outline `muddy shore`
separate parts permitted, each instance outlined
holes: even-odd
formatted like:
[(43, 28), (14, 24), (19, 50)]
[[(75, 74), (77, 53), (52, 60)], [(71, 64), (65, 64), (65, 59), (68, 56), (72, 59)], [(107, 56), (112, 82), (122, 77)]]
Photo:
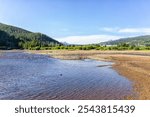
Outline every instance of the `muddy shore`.
[(150, 57), (150, 51), (98, 51), (94, 50), (88, 51), (71, 51), (63, 50), (59, 51), (55, 50), (48, 50), (50, 51), (44, 50), (40, 50), (42, 51), (26, 51), (29, 52), (34, 53), (47, 54), (51, 56), (52, 57), (56, 58), (73, 60), (78, 59), (86, 59), (86, 58), (99, 60), (110, 61), (114, 62), (113, 68), (117, 70), (119, 74), (120, 74), (126, 77), (133, 82), (134, 91), (136, 92), (136, 95), (129, 97), (125, 98), (128, 99), (149, 100), (150, 98)]

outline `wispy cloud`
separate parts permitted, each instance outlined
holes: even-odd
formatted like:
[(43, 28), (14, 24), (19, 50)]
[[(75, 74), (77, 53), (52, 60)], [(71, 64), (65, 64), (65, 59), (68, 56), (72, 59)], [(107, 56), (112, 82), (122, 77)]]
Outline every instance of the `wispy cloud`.
[(145, 34), (150, 34), (150, 28), (126, 28), (118, 30), (119, 33), (139, 33), (142, 34), (140, 33)]
[(121, 38), (124, 38), (120, 36), (105, 35), (88, 35), (86, 36), (71, 36), (59, 38), (55, 38), (61, 42), (66, 42), (72, 44), (90, 44), (99, 43), (104, 41), (113, 40)]
[(104, 27), (99, 29), (101, 30), (99, 31), (112, 32), (117, 34), (118, 33), (123, 33), (121, 34), (126, 33), (128, 33), (132, 34), (130, 33), (135, 34), (135, 33), (144, 34), (150, 34), (150, 28), (125, 28), (111, 27)]
[(118, 31), (119, 28), (117, 27), (102, 27), (104, 28), (99, 28), (100, 31), (110, 32), (114, 32)]

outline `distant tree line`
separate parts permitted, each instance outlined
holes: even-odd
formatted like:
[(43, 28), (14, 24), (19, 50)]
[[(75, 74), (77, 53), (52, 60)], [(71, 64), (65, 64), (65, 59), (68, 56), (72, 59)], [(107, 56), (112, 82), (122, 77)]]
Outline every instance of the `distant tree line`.
[(150, 46), (143, 46), (131, 45), (124, 43), (120, 44), (111, 46), (103, 45), (96, 44), (84, 45), (55, 45), (46, 47), (36, 48), (32, 48), (30, 49), (45, 50), (121, 50), (119, 51), (124, 50), (150, 50)]

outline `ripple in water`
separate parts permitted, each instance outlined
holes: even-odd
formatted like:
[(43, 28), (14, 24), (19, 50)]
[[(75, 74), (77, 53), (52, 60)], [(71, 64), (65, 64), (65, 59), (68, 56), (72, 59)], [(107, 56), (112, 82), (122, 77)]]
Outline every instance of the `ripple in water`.
[(51, 58), (45, 55), (40, 55), (23, 53), (11, 52), (9, 53), (5, 53), (0, 55), (0, 99), (122, 99), (126, 96), (130, 95), (132, 92), (132, 84), (129, 80), (122, 76), (121, 76), (114, 70), (110, 67), (112, 63), (110, 62), (106, 62), (91, 60), (85, 59), (87, 60), (62, 60)]

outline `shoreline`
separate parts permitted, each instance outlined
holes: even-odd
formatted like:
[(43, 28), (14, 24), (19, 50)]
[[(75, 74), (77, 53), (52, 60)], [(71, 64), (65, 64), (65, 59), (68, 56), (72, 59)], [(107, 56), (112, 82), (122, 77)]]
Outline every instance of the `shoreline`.
[(44, 54), (49, 55), (52, 57), (62, 59), (72, 60), (89, 59), (99, 60), (106, 61), (110, 61), (115, 63), (111, 66), (121, 75), (124, 76), (133, 82), (133, 91), (136, 93), (131, 96), (127, 97), (124, 99), (135, 100), (149, 100), (150, 98), (150, 57), (150, 51), (100, 51), (96, 50), (88, 51), (77, 51), (59, 50), (43, 50), (39, 51), (25, 51), (27, 52), (37, 54)]
[(36, 54), (45, 54), (50, 56), (54, 58), (64, 59), (71, 60), (90, 59), (115, 62), (114, 63), (112, 66), (120, 75), (125, 76), (125, 77), (133, 82), (133, 92), (135, 92), (136, 93), (130, 96), (124, 98), (126, 99), (131, 100), (149, 100), (150, 98), (150, 56), (150, 51), (104, 51), (94, 50), (86, 51), (82, 50), (78, 51), (60, 50), (37, 50), (39, 51), (31, 50), (12, 50), (15, 52), (24, 52)]

